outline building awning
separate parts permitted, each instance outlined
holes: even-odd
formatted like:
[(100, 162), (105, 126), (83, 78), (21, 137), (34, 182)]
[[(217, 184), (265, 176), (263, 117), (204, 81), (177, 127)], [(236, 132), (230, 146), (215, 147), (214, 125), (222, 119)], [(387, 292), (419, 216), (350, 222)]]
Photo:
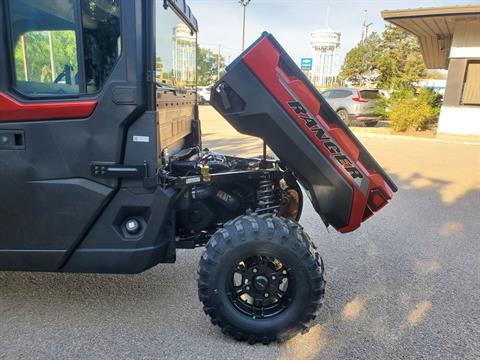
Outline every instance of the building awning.
[(452, 41), (455, 25), (458, 21), (480, 20), (480, 5), (467, 5), (465, 6), (452, 6), (428, 8), (423, 8), (399, 10), (386, 10), (381, 13), (384, 20), (400, 27), (417, 36), (419, 39), (424, 60), (427, 67), (433, 69), (447, 68), (450, 49)]

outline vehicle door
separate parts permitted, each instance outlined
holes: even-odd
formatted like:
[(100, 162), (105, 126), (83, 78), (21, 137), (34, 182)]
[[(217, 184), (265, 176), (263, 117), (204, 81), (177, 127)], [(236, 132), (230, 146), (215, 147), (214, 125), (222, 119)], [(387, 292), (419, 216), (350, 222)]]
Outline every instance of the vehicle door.
[(141, 48), (136, 46), (135, 37), (124, 35), (135, 33), (135, 9), (140, 1), (99, 0), (0, 0), (0, 187), (0, 270), (31, 270), (52, 271), (60, 268), (91, 226), (118, 187), (119, 179), (102, 177), (99, 170), (94, 170), (94, 164), (99, 162), (113, 164), (121, 163), (125, 138), (124, 131), (128, 124), (144, 106), (137, 87), (143, 70), (136, 65), (142, 63)]

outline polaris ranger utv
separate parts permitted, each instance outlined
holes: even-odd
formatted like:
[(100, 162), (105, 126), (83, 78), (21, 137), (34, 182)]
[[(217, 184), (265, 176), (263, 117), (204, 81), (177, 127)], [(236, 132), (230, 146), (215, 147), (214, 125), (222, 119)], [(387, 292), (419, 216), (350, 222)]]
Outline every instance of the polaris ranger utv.
[(206, 246), (198, 270), (199, 297), (212, 321), (233, 337), (253, 343), (285, 339), (307, 328), (324, 298), (324, 265), (312, 241), (298, 224), (303, 204), (301, 185), (308, 195), (321, 221), (341, 232), (350, 232), (388, 203), (397, 187), (319, 94), (272, 36), (266, 33), (229, 66), (226, 75), (213, 87), (211, 103), (238, 131), (261, 138), (279, 158), (240, 158), (215, 153), (202, 148), (196, 93), (197, 21), (183, 0), (0, 0), (0, 270), (59, 272), (140, 273), (160, 263), (174, 263), (176, 249)]

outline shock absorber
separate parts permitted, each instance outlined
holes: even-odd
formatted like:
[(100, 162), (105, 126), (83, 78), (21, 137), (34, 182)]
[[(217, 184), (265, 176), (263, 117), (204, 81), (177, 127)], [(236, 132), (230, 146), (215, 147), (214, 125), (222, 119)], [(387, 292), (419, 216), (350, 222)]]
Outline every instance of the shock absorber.
[(279, 207), (277, 199), (275, 193), (275, 186), (268, 173), (265, 173), (261, 175), (257, 192), (257, 206), (256, 213), (260, 214), (268, 212), (272, 212)]

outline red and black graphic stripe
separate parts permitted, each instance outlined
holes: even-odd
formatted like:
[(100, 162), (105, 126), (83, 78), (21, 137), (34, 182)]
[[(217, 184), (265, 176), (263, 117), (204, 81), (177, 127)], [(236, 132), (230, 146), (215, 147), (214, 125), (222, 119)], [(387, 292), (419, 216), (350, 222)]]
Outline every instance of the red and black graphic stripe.
[(27, 103), (21, 102), (4, 93), (0, 93), (0, 122), (36, 121), (56, 120), (65, 119), (82, 119), (90, 117), (94, 111), (97, 105), (97, 101), (78, 101), (56, 102), (33, 102)]

